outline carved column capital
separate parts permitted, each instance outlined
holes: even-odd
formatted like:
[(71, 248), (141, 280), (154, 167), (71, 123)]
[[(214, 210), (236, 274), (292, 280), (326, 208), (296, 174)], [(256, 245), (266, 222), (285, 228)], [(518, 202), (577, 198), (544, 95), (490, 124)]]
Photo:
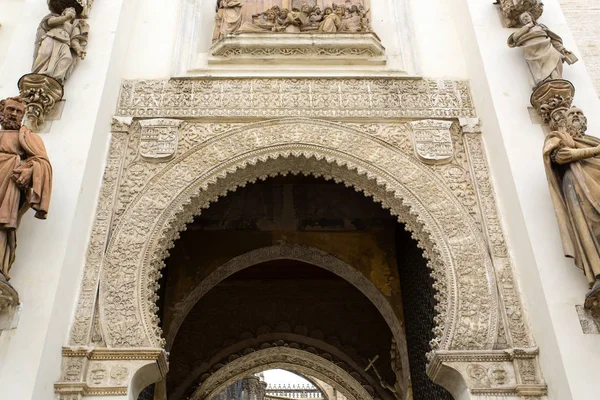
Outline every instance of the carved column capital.
[[(64, 347), (60, 381), (55, 384), (55, 392), (61, 400), (79, 399), (83, 396), (126, 396), (134, 379), (140, 379), (144, 385), (158, 381), (165, 377), (168, 369), (167, 354), (163, 349), (146, 348), (126, 349), (91, 348), (85, 347)], [(143, 378), (136, 375), (143, 369)]]
[(490, 396), (504, 396), (517, 399), (545, 396), (547, 392), (547, 387), (541, 376), (538, 358), (538, 348), (530, 349), (514, 349), (510, 351), (437, 351), (433, 353), (427, 373), (434, 382), (447, 388), (454, 395), (458, 397), (459, 393), (453, 393), (458, 388), (457, 379), (462, 378), (464, 384), (473, 395)]

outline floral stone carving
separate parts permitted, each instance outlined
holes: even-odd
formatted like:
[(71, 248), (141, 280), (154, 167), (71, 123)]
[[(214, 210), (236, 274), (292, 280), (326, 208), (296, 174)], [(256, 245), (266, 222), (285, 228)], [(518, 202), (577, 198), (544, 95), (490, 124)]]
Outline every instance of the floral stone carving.
[[(454, 157), (445, 164), (425, 165), (416, 157), (412, 137), (413, 128), (401, 118), (471, 120), (475, 115), (466, 82), (384, 79), (205, 79), (201, 80), (129, 81), (123, 85), (103, 187), (92, 235), (78, 307), (70, 341), (73, 346), (89, 346), (93, 331), (100, 331), (103, 341), (114, 353), (127, 353), (131, 348), (160, 347), (162, 343), (155, 306), (157, 284), (163, 260), (178, 234), (193, 217), (229, 191), (258, 179), (281, 174), (303, 172), (341, 181), (374, 198), (406, 224), (422, 247), (433, 275), (437, 301), (435, 338), (432, 344), (432, 366), (441, 354), (469, 351), (469, 356), (461, 358), (459, 370), (466, 376), (466, 364), (497, 361), (490, 353), (500, 339), (506, 348), (535, 346), (524, 315), (497, 211), (478, 127), (462, 136), (458, 129), (451, 129)], [(139, 118), (184, 118), (196, 121), (179, 125), (177, 149), (168, 163), (158, 163), (139, 154), (143, 131)], [(535, 354), (528, 357), (533, 360), (537, 382), (541, 382)], [(221, 117), (233, 122), (207, 122)], [(249, 117), (263, 122), (247, 123)]]

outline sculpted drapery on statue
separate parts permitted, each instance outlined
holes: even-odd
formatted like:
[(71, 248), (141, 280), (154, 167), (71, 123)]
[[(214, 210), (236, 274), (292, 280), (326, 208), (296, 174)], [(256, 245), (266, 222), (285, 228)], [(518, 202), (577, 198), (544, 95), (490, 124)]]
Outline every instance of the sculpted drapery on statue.
[(252, 14), (256, 8), (256, 4), (252, 3), (251, 11), (245, 9), (245, 0), (221, 0), (218, 2), (215, 29), (212, 41), (216, 41), (228, 34), (241, 33), (254, 33), (277, 32), (296, 33), (350, 33), (371, 32), (369, 15), (370, 9), (362, 2), (366, 0), (347, 0), (343, 3), (336, 3), (329, 0), (308, 0), (304, 2), (284, 0), (272, 0), (268, 9)]
[(40, 137), (27, 128), (21, 126), (25, 107), (21, 98), (10, 98), (0, 102), (0, 124), (3, 128), (0, 132), (0, 293), (10, 278), (9, 273), (15, 259), (16, 241), (16, 230), (23, 214), (30, 208), (34, 209), (36, 218), (45, 219), (48, 211), (52, 187), (52, 169), (43, 142)]
[(579, 108), (572, 108), (566, 112), (565, 121), (546, 138), (543, 151), (546, 172), (563, 242), (564, 254), (574, 260), (576, 265), (584, 271), (592, 290), (588, 295), (586, 306), (593, 302), (600, 292), (600, 139), (585, 134), (587, 127), (587, 119)]
[(62, 83), (66, 80), (76, 65), (78, 58), (85, 59), (89, 26), (84, 19), (77, 19), (77, 13), (74, 7), (68, 7), (60, 14), (52, 13), (46, 16), (40, 23), (36, 37), (34, 53), (34, 61), (32, 71), (34, 73), (47, 75)]
[(517, 47), (522, 48), (524, 55), (534, 79), (536, 86), (550, 79), (562, 79), (563, 61), (572, 64), (577, 61), (577, 57), (563, 46), (562, 39), (550, 30), (544, 25), (537, 23), (532, 14), (528, 12), (523, 12), (520, 17), (523, 27), (514, 32), (508, 39), (508, 44), (510, 48)]

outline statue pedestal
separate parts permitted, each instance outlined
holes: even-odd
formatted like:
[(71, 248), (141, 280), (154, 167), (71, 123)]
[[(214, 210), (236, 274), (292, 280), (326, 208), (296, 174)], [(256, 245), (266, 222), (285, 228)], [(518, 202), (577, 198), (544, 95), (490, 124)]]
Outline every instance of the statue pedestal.
[(13, 329), (16, 328), (20, 313), (21, 307), (19, 303), (19, 297), (17, 292), (4, 278), (0, 273), (0, 331)]
[(64, 93), (63, 86), (53, 78), (45, 75), (37, 74), (26, 74), (19, 79), (18, 86), (20, 91), (20, 95), (26, 105), (25, 124), (32, 130), (37, 131), (39, 127), (44, 121), (45, 117), (63, 97)]
[(557, 116), (553, 116), (553, 113), (558, 110), (563, 110), (565, 111), (571, 108), (575, 92), (575, 89), (572, 83), (566, 80), (560, 79), (546, 81), (536, 87), (532, 93), (530, 101), (533, 106), (543, 119), (544, 123), (550, 123), (552, 120), (557, 118)]
[(385, 49), (374, 32), (360, 33), (252, 33), (230, 34), (214, 43), (210, 51), (212, 55), (208, 64), (290, 64), (297, 65), (301, 64), (312, 65), (342, 64), (351, 65), (386, 65)]

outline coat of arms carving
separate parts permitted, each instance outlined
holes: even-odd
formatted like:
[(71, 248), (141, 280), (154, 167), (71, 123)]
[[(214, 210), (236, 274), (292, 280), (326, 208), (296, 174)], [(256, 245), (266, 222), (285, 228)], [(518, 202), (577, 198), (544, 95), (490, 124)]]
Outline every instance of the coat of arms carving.
[(424, 120), (411, 123), (412, 128), (416, 155), (423, 163), (430, 164), (438, 164), (448, 162), (453, 158), (453, 146), (451, 129), (454, 123), (449, 121), (429, 120)]
[(144, 120), (140, 121), (141, 130), (140, 147), (140, 155), (144, 158), (157, 161), (168, 160), (174, 156), (177, 150), (179, 135), (179, 127), (183, 121), (171, 119), (153, 119), (151, 120)]

